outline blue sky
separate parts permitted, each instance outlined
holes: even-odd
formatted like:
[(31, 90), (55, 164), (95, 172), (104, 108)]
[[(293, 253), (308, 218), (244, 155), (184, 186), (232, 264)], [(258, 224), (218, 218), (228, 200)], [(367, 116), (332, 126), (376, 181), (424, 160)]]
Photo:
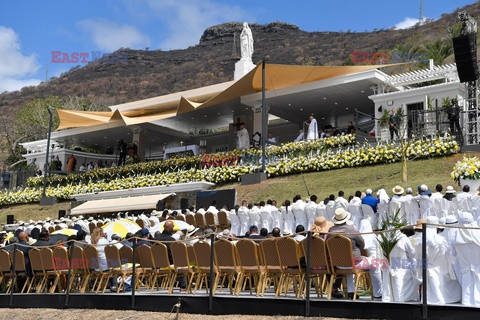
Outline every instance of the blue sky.
[[(390, 1), (366, 0), (346, 0), (342, 1), (314, 0), (303, 1), (281, 0), (94, 0), (76, 1), (26, 0), (0, 1), (0, 92), (17, 90), (26, 85), (34, 85), (45, 79), (47, 64), (50, 77), (59, 75), (77, 64), (51, 63), (53, 50), (64, 53), (100, 51), (104, 53), (111, 52), (121, 47), (136, 49), (167, 50), (184, 48), (197, 44), (202, 33), (207, 27), (225, 22), (234, 21), (265, 24), (275, 21), (282, 21), (294, 24), (307, 31), (361, 31), (394, 27), (408, 27), (415, 23), (419, 16), (419, 0)], [(471, 0), (424, 0), (424, 17), (435, 19), (458, 8), (476, 2)]]

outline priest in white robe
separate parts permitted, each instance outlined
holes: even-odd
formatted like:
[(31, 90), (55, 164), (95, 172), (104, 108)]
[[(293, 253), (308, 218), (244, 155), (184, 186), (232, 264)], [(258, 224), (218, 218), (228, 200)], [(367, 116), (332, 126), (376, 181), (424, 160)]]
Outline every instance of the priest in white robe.
[[(462, 294), (462, 304), (480, 306), (480, 230), (476, 229), (458, 229), (455, 241), (455, 247), (460, 268), (462, 274), (461, 278)], [(466, 227), (478, 227), (471, 213), (464, 212), (459, 214), (459, 225)]]
[[(428, 265), (427, 272), (427, 299), (428, 303), (440, 304), (451, 303), (455, 303), (461, 301), (461, 288), (454, 271), (453, 266), (453, 262), (447, 254), (448, 252), (448, 244), (446, 238), (438, 234), (437, 233), (437, 227), (427, 225), (426, 233), (427, 243), (427, 261)], [(427, 219), (427, 223), (432, 224), (439, 224), (439, 219), (435, 216), (429, 216)]]
[(418, 268), (421, 261), (415, 260), (415, 250), (409, 238), (404, 234), (396, 230), (397, 233), (398, 241), (394, 247), (390, 254), (390, 262), (388, 266), (382, 265), (383, 285), (383, 301), (389, 302), (394, 301), (400, 302), (411, 301), (419, 301), (419, 286), (422, 282), (417, 278), (415, 268)]
[(247, 201), (243, 200), (245, 201), (242, 201), (242, 204), (238, 210), (237, 214), (239, 219), (240, 225), (240, 230), (238, 235), (244, 236), (249, 229), (250, 225), (251, 225), (250, 221), (249, 210), (247, 206)]
[(318, 128), (316, 119), (315, 119), (313, 114), (311, 114), (309, 118), (310, 120), (310, 124), (309, 122), (308, 127), (307, 140), (316, 140), (319, 138), (318, 133)]
[(236, 134), (237, 134), (237, 149), (240, 150), (246, 149), (250, 148), (250, 139), (249, 134), (247, 130), (244, 126), (245, 125), (241, 124), (239, 129)]
[(281, 231), (288, 229), (291, 234), (294, 230), (295, 231), (296, 226), (296, 222), (295, 217), (293, 213), (291, 204), (289, 200), (286, 200), (280, 210), (281, 211), (284, 223), (284, 230)]

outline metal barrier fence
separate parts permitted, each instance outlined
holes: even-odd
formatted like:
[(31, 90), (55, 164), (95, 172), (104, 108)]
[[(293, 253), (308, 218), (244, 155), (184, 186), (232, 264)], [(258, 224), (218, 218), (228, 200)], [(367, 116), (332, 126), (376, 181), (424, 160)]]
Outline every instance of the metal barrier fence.
[[(342, 240), (336, 233), (324, 233), (318, 237), (310, 231), (301, 233), (307, 236), (302, 242), (297, 242), (290, 236), (268, 239), (253, 239), (256, 243), (250, 257), (248, 252), (240, 248), (247, 242), (242, 238), (218, 239), (223, 234), (212, 234), (207, 237), (197, 237), (192, 240), (208, 240), (211, 241), (208, 271), (208, 283), (204, 283), (209, 299), (209, 311), (213, 313), (213, 302), (216, 286), (223, 287), (223, 281), (219, 282), (224, 262), (219, 255), (227, 254), (224, 248), (230, 248), (225, 244), (236, 242), (233, 257), (235, 266), (238, 270), (229, 281), (230, 287), (235, 281), (235, 288), (229, 288), (235, 296), (244, 291), (249, 276), (248, 286), (250, 291), (255, 288), (257, 296), (264, 294), (262, 290), (266, 290), (269, 296), (284, 294), (290, 298), (304, 301), (304, 316), (310, 316), (310, 302), (319, 299), (310, 297), (312, 293), (323, 292), (323, 288), (327, 286), (327, 298), (333, 284), (332, 276), (346, 274), (345, 269), (355, 271), (356, 277), (360, 277), (362, 271), (370, 271), (372, 262), (363, 265), (353, 258), (342, 267), (337, 260), (339, 256), (345, 254), (340, 243), (334, 243), (330, 246), (331, 239)], [(427, 286), (429, 262), (430, 258), (427, 254), (427, 227), (473, 229), (480, 233), (480, 228), (429, 224), (423, 223), (422, 227), (421, 248), (421, 298), (418, 302), (422, 307), (422, 319), (428, 319)], [(15, 288), (17, 273), (16, 260), (17, 248), (27, 246), (16, 243), (6, 247), (11, 249), (11, 275), (10, 306), (15, 306), (14, 293), (21, 288)], [(136, 308), (135, 299), (138, 295), (136, 277), (140, 275), (135, 269), (146, 267), (141, 263), (132, 263), (131, 269), (131, 307)], [(70, 303), (70, 299), (75, 299), (71, 294), (70, 286), (73, 268), (71, 263), (67, 268), (66, 282), (64, 293), (66, 308)], [(403, 265), (404, 261), (398, 262), (384, 258), (377, 257), (381, 271), (389, 273), (391, 269)], [(390, 234), (408, 227), (392, 230), (350, 234), (342, 234), (348, 236)], [(191, 265), (197, 267), (200, 271), (199, 257), (195, 250), (192, 259), (187, 252), (187, 258)], [(132, 261), (137, 262), (138, 246), (134, 244), (132, 250)], [(267, 246), (261, 241), (275, 241), (276, 252), (272, 253), (272, 246)], [(321, 274), (330, 275), (330, 281), (326, 281), (327, 285), (317, 277)], [(268, 257), (277, 254), (278, 260), (278, 265), (272, 265)], [(319, 265), (321, 254), (325, 255), (327, 266)], [(373, 290), (371, 282), (367, 281), (363, 290)], [(70, 263), (73, 258), (73, 250), (69, 250), (68, 257)], [(176, 268), (180, 268), (176, 260), (173, 254), (173, 263)], [(320, 250), (322, 243), (326, 246), (326, 253)], [(2, 277), (8, 277), (6, 270), (2, 270)], [(176, 241), (178, 244), (193, 239)], [(160, 295), (170, 294), (161, 290)], [(43, 247), (31, 247), (30, 249), (40, 249)], [(160, 242), (169, 245), (174, 242)], [(94, 246), (99, 248), (108, 244)], [(149, 286), (146, 282), (140, 286)], [(153, 243), (161, 241), (149, 240)], [(155, 283), (151, 283), (153, 291)], [(293, 294), (289, 294), (293, 286)], [(255, 263), (255, 254), (258, 259)], [(199, 282), (199, 277), (194, 279)]]

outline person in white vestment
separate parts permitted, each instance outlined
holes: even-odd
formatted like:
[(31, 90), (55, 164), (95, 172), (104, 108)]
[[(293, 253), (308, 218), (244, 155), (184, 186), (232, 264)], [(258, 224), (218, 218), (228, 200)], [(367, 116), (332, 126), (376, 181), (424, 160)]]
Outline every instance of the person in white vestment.
[(307, 225), (308, 221), (305, 211), (305, 202), (301, 199), (300, 195), (296, 195), (293, 200), (292, 209), (295, 219), (295, 224), (296, 222), (295, 228), (290, 230), (296, 231), (295, 230), (297, 225), (301, 225), (305, 227)]
[[(369, 258), (374, 261), (378, 261), (378, 259), (382, 258), (380, 252), (379, 243), (376, 235), (372, 233), (368, 234), (369, 232), (372, 232), (373, 230), (369, 219), (362, 219), (359, 224), (359, 228), (358, 229), (360, 233), (367, 233), (367, 234), (362, 234), (365, 244), (364, 248), (368, 250)], [(379, 263), (377, 264), (373, 264), (371, 273), (373, 273), (375, 278), (381, 279), (381, 264)]]
[(392, 190), (393, 194), (388, 205), (388, 214), (391, 218), (392, 217), (396, 214), (398, 218), (401, 221), (406, 223), (406, 217), (404, 205), (405, 201), (405, 198), (403, 197), (404, 189), (400, 186), (396, 185)]
[(457, 214), (461, 212), (470, 212), (471, 209), (469, 199), (472, 195), (468, 192), (470, 192), (470, 188), (468, 185), (464, 185), (466, 186), (463, 186), (462, 191), (457, 193), (455, 197), (451, 200), (455, 203), (457, 210)]
[(244, 126), (245, 125), (241, 124), (239, 129), (236, 134), (237, 134), (237, 149), (240, 150), (246, 149), (250, 148), (250, 139), (249, 134), (247, 130)]
[(342, 208), (345, 210), (347, 210), (348, 206), (348, 202), (344, 197), (344, 192), (342, 191), (340, 191), (338, 192), (338, 196), (335, 200), (335, 204), (334, 209), (341, 208)]
[(271, 208), (270, 210), (271, 205), (267, 207), (264, 201), (261, 201), (260, 204), (260, 208), (261, 224), (261, 228), (264, 228), (268, 230), (269, 233), (273, 228), (272, 225), (273, 224), (273, 220), (271, 214)]
[(326, 216), (327, 220), (332, 220), (334, 216), (335, 206), (335, 197), (332, 193), (328, 198), (328, 202), (326, 204)]
[(231, 209), (228, 214), (231, 224), (231, 233), (235, 235), (236, 236), (242, 235), (240, 232), (241, 226), (239, 218), (237, 214), (238, 207), (238, 205), (236, 209)]
[(260, 211), (259, 204), (256, 203), (249, 211), (249, 214), (250, 226), (257, 226), (257, 228), (261, 227), (262, 223)]
[(417, 200), (415, 199), (413, 195), (412, 196), (413, 190), (410, 188), (405, 189), (406, 194), (404, 198), (404, 205), (406, 217), (406, 220), (407, 224), (414, 225), (419, 218), (419, 208)]
[(419, 204), (420, 219), (421, 218), (425, 219), (428, 216), (435, 215), (434, 211), (433, 202), (431, 198), (432, 193), (428, 186), (424, 184), (423, 184), (417, 188), (418, 192), (419, 195), (415, 197)]
[(362, 197), (361, 191), (356, 191), (354, 196), (349, 202), (349, 204), (352, 204), (360, 206), (361, 204), (361, 195)]
[(299, 131), (299, 135), (297, 137), (294, 141), (295, 142), (299, 142), (304, 140), (305, 139), (305, 135), (303, 130), (300, 129)]
[[(427, 225), (426, 233), (427, 245), (427, 299), (428, 303), (442, 304), (449, 303), (455, 303), (461, 301), (461, 287), (455, 275), (452, 257), (447, 255), (449, 247), (448, 243), (445, 237), (437, 234), (437, 227), (433, 226)], [(432, 224), (439, 224), (439, 219), (435, 216), (429, 216), (427, 219), (427, 223)]]
[[(480, 229), (458, 229), (455, 240), (455, 248), (461, 272), (462, 304), (480, 306)], [(463, 212), (459, 214), (459, 225), (465, 227), (479, 227), (473, 219), (473, 215), (468, 212)]]
[(318, 128), (316, 119), (315, 119), (313, 114), (311, 114), (309, 118), (310, 120), (310, 124), (309, 122), (308, 127), (307, 140), (316, 140), (319, 138), (318, 133)]
[(274, 137), (272, 133), (268, 133), (267, 141), (273, 144), (276, 144), (277, 142), (276, 138)]
[(326, 206), (324, 202), (325, 201), (320, 201), (317, 206), (317, 210), (316, 215), (318, 217), (327, 217)]
[[(461, 285), (461, 273), (459, 265), (455, 248), (455, 243), (456, 235), (459, 229), (454, 227), (446, 227), (444, 231), (440, 235), (444, 237), (449, 245), (447, 255), (452, 258), (453, 263), (453, 267), (455, 275)], [(458, 226), (458, 219), (453, 215), (447, 215), (444, 223), (448, 226)]]
[(317, 216), (317, 208), (318, 206), (316, 202), (317, 201), (317, 197), (316, 195), (312, 195), (311, 197), (310, 195), (310, 200), (305, 206), (305, 211), (307, 218), (307, 224), (306, 229), (310, 230), (312, 225), (314, 224), (315, 219)]
[(267, 206), (269, 206), (272, 218), (272, 231), (274, 227), (280, 229), (278, 230), (282, 230), (284, 229), (284, 225), (282, 215), (278, 208), (276, 206), (277, 204), (275, 200), (267, 200)]
[(419, 301), (419, 286), (421, 282), (416, 275), (416, 270), (421, 262), (416, 259), (415, 250), (409, 238), (404, 234), (396, 230), (396, 234), (398, 241), (390, 253), (390, 263), (385, 267), (382, 263), (383, 289), (383, 301), (388, 302), (395, 301), (399, 302), (414, 301)]
[(240, 222), (240, 230), (238, 235), (244, 236), (249, 229), (250, 225), (251, 225), (250, 221), (249, 210), (247, 206), (247, 201), (243, 200), (242, 204), (238, 210), (237, 214)]
[(379, 200), (379, 202), (377, 205), (377, 228), (380, 229), (382, 228), (382, 222), (386, 217), (388, 209), (388, 206), (390, 199), (385, 189), (379, 189), (377, 192), (377, 196)]
[(289, 200), (285, 200), (284, 204), (280, 209), (283, 218), (284, 224), (284, 229), (281, 229), (282, 231), (286, 229), (290, 230), (290, 232), (294, 231), (296, 227), (296, 223), (294, 214), (293, 213), (291, 204)]

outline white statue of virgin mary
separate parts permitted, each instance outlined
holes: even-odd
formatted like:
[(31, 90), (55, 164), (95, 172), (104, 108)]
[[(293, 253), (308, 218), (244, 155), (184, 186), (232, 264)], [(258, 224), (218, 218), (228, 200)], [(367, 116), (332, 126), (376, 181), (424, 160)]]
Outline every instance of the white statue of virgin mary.
[(241, 57), (242, 60), (245, 60), (252, 61), (253, 49), (253, 38), (251, 30), (249, 27), (247, 22), (244, 22), (242, 31), (240, 35)]

